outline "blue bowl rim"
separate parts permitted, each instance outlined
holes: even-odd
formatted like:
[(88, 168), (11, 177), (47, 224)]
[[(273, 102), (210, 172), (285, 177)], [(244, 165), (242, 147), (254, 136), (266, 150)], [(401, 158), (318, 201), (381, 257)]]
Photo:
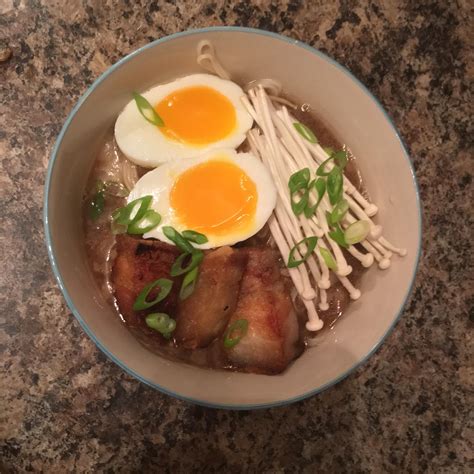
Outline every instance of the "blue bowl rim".
[[(392, 120), (378, 100), (362, 82), (358, 79), (346, 68), (330, 57), (318, 50), (300, 41), (275, 33), (259, 29), (243, 27), (220, 26), (192, 29), (166, 36), (145, 45), (124, 57), (107, 69), (88, 89), (79, 99), (67, 118), (56, 141), (51, 154), (46, 177), (44, 196), (43, 218), (46, 242), (48, 254), (55, 278), (69, 308), (86, 333), (104, 354), (127, 373), (147, 385), (175, 398), (206, 407), (213, 408), (237, 410), (248, 410), (278, 407), (301, 401), (322, 392), (340, 382), (365, 363), (381, 346), (400, 319), (407, 301), (412, 292), (421, 254), (422, 230), (422, 217), (420, 201), (420, 195), (414, 168), (405, 145)], [(75, 306), (65, 286), (60, 273), (52, 245), (48, 216), (49, 212), (48, 201), (52, 173), (61, 143), (67, 130), (79, 109), (94, 89), (112, 73), (137, 55), (148, 49), (160, 44), (182, 37), (213, 32), (237, 32), (261, 35), (273, 38), (302, 48), (330, 63), (351, 79), (376, 105), (381, 111), (391, 127), (399, 142), (408, 165), (410, 169), (416, 194), (416, 200), (420, 230), (415, 267), (413, 272), (408, 290), (396, 316), (391, 325), (380, 339), (365, 356), (342, 374), (325, 384), (296, 397), (275, 402), (255, 404), (243, 404), (237, 405), (212, 403), (202, 400), (184, 396), (169, 390), (141, 376), (110, 352), (100, 343)]]

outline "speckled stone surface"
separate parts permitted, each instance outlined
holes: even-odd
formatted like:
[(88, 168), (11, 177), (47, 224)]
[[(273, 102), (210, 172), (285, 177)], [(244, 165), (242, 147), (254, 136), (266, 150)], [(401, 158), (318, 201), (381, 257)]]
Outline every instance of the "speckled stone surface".
[[(0, 289), (1, 326), (0, 431), (1, 472), (289, 472), (394, 472), (473, 472), (473, 421), (471, 411), (474, 383), (472, 330), (473, 312), (472, 247), (473, 160), (471, 92), (473, 69), (472, 3), (467, 0), (430, 2), (389, 0), (384, 2), (342, 1), (193, 1), (38, 1), (0, 0), (0, 42), (12, 48), (13, 56), (0, 66), (1, 254)], [(331, 390), (292, 406), (254, 412), (215, 411), (174, 400), (135, 381), (102, 355), (80, 328), (68, 310), (52, 277), (43, 240), (42, 195), (48, 156), (62, 124), (78, 97), (105, 69), (132, 50), (175, 31), (210, 25), (245, 25), (279, 32), (310, 43), (348, 67), (382, 102), (400, 130), (414, 161), (422, 198), (424, 224), (423, 253), (415, 287), (402, 319), (381, 349), (365, 365)]]

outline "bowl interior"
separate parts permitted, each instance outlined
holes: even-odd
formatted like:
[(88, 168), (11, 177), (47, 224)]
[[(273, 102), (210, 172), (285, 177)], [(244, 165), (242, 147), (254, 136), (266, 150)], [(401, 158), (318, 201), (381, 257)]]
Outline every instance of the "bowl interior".
[[(186, 33), (155, 42), (120, 62), (100, 78), (82, 99), (69, 118), (57, 143), (48, 175), (45, 214), (49, 250), (56, 276), (69, 305), (87, 332), (105, 353), (136, 377), (168, 393), (209, 405), (243, 407), (277, 404), (296, 399), (323, 388), (340, 379), (374, 350), (395, 322), (408, 295), (417, 264), (420, 236), (419, 206), (413, 173), (404, 149), (391, 124), (373, 97), (341, 67), (326, 57), (303, 45), (274, 35), (247, 30), (213, 29)], [(342, 141), (348, 144), (359, 159), (359, 166), (372, 198), (379, 207), (378, 221), (383, 224), (385, 236), (397, 245), (409, 249), (405, 258), (394, 257), (391, 269), (383, 271), (374, 266), (365, 274), (359, 286), (363, 293), (334, 328), (319, 337), (319, 343), (305, 352), (284, 374), (272, 377), (202, 369), (160, 358), (140, 345), (101, 296), (87, 266), (83, 241), (81, 210), (82, 193), (93, 162), (106, 132), (111, 127), (133, 90), (144, 90), (155, 84), (172, 80), (179, 76), (202, 71), (196, 64), (196, 45), (202, 38), (214, 42), (219, 58), (235, 80), (242, 84), (253, 79), (271, 77), (279, 80), (288, 94), (310, 104)]]

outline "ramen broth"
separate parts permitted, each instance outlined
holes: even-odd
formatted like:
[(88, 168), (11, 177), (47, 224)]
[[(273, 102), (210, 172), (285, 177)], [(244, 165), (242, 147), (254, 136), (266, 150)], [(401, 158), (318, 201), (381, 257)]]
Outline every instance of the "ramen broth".
[[(90, 174), (83, 202), (83, 209), (86, 252), (90, 268), (103, 296), (116, 311), (119, 317), (126, 323), (119, 310), (114, 295), (114, 291), (111, 282), (111, 272), (114, 259), (115, 236), (112, 231), (110, 222), (112, 211), (126, 204), (126, 198), (107, 194), (103, 213), (95, 221), (89, 218), (89, 204), (91, 197), (96, 191), (97, 182), (123, 182), (120, 163), (127, 159), (115, 142), (113, 130), (110, 130), (96, 159)], [(167, 344), (157, 343), (157, 339), (134, 329), (134, 336), (150, 350), (165, 357), (211, 368), (230, 368), (219, 347), (217, 339), (206, 348), (190, 350), (175, 346), (171, 343)], [(317, 310), (323, 322), (325, 331), (331, 328), (346, 310), (351, 300), (348, 293), (332, 274), (331, 287), (326, 291), (329, 309), (325, 311)], [(337, 149), (342, 149), (342, 143), (328, 127), (305, 106), (297, 110), (291, 110), (294, 116), (313, 130), (321, 144)], [(317, 336), (305, 329), (306, 310), (295, 290), (284, 262), (280, 259), (281, 270), (292, 296), (294, 308), (299, 321), (301, 337), (301, 351), (309, 340), (317, 340)], [(258, 246), (276, 247), (267, 223), (258, 233), (247, 240), (236, 244), (235, 247)], [(346, 175), (362, 194), (367, 195), (354, 156), (348, 151), (349, 160), (345, 170)], [(351, 276), (354, 284), (359, 280), (363, 269), (359, 261), (344, 251), (347, 262), (353, 269)], [(138, 177), (150, 170), (137, 167)]]

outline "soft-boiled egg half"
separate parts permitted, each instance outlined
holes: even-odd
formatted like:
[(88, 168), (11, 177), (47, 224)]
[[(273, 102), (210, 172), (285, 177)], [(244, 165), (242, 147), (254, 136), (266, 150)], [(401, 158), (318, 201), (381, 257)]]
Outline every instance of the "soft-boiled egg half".
[(196, 157), (210, 150), (222, 148), (237, 148), (245, 139), (246, 132), (252, 127), (253, 119), (241, 104), (241, 98), (244, 94), (241, 88), (233, 82), (208, 74), (194, 74), (152, 88), (141, 95), (147, 100), (164, 122), (164, 126), (157, 126), (147, 121), (141, 114), (134, 100), (130, 101), (118, 117), (115, 126), (115, 138), (120, 149), (130, 160), (139, 165), (150, 168), (171, 160)]
[(171, 226), (180, 232), (184, 230), (194, 230), (207, 236), (208, 242), (198, 247), (205, 249), (234, 244), (250, 237), (259, 231), (269, 218), (276, 204), (276, 188), (266, 167), (252, 153), (238, 153), (232, 149), (222, 149), (209, 152), (199, 157), (169, 162), (147, 173), (139, 179), (128, 198), (128, 202), (150, 194), (153, 198), (151, 207), (163, 216), (159, 225), (144, 235), (144, 238), (154, 238), (169, 243), (162, 231), (162, 226)]

